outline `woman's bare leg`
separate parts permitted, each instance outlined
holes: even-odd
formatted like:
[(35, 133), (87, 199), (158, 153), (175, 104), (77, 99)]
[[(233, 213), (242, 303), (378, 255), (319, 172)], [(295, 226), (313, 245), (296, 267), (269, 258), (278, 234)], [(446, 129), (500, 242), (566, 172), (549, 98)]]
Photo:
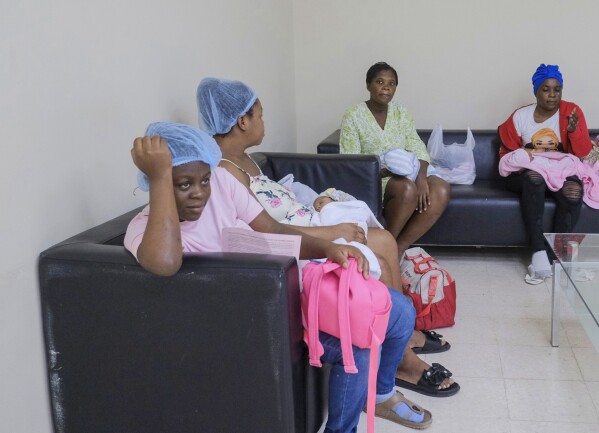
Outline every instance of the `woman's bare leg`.
[(387, 229), (396, 240), (412, 216), (417, 206), (417, 189), (415, 183), (409, 179), (404, 177), (392, 176), (385, 189), (383, 204), (384, 204), (384, 214), (387, 225)]
[(387, 287), (392, 287), (393, 281), (392, 277), (391, 268), (387, 261), (384, 257), (380, 255), (375, 253), (381, 270), (381, 275), (379, 281), (383, 283)]
[(386, 261), (389, 268), (391, 284), (387, 286), (398, 289), (401, 289), (401, 279), (397, 246), (395, 239), (390, 232), (384, 229), (370, 228), (368, 231), (368, 236), (366, 245), (378, 255), (382, 256)]
[[(427, 178), (429, 186), (430, 204), (425, 212), (414, 212), (397, 237), (397, 242), (398, 254), (401, 257), (407, 248), (408, 248), (427, 232), (440, 217), (448, 205), (451, 194), (451, 188), (449, 184), (440, 178), (435, 176), (431, 176)], [(385, 216), (387, 219), (387, 212)]]

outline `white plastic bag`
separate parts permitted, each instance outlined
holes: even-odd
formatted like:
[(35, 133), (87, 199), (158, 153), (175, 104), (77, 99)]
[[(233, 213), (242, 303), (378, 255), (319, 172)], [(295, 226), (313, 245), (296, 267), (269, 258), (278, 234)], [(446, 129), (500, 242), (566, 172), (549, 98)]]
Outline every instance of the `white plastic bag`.
[(427, 149), (431, 158), (431, 164), (436, 170), (436, 175), (452, 184), (472, 184), (476, 176), (476, 171), (473, 150), (475, 146), (475, 140), (469, 127), (467, 131), (466, 143), (453, 143), (447, 146), (443, 142), (443, 135), (442, 126), (438, 125), (432, 132), (427, 144)]

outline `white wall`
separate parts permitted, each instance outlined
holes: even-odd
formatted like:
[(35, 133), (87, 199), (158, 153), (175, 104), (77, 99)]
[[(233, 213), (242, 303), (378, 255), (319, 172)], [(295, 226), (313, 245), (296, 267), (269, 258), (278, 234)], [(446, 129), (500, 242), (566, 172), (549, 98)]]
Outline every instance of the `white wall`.
[(170, 0), (108, 0), (101, 2), (23, 0), (3, 3), (0, 15), (0, 118), (3, 124), (0, 163), (0, 368), (4, 375), (0, 389), (0, 422), (3, 431), (14, 433), (46, 433), (50, 431), (36, 270), (37, 254), (53, 244), (146, 202), (143, 192), (134, 197), (135, 171), (129, 157), (131, 142), (153, 120), (167, 120), (196, 124), (195, 89), (201, 77), (212, 75), (240, 79), (255, 87), (264, 105), (267, 134), (261, 150), (295, 151), (313, 152), (316, 144), (338, 126), (345, 108), (367, 98), (364, 82), (365, 70), (376, 61), (385, 60), (398, 68), (400, 79), (397, 98), (412, 111), (421, 129), (442, 122), (446, 128), (495, 128), (515, 106), (532, 101), (529, 78), (540, 62), (559, 63), (565, 76), (564, 96), (581, 104), (592, 127), (599, 127), (599, 102), (592, 91), (599, 62), (594, 45), (599, 4), (596, 0), (479, 1), (335, 0), (226, 0)]
[(339, 126), (344, 111), (354, 104), (368, 99), (365, 83), (366, 70), (376, 61), (386, 61), (397, 69), (399, 76), (398, 88), (395, 99), (406, 106), (414, 116), (417, 128), (431, 128), (440, 123), (446, 128), (463, 129), (467, 127), (495, 129), (517, 107), (534, 101), (530, 79), (539, 63), (559, 64), (564, 76), (564, 99), (577, 102), (583, 109), (590, 127), (599, 128), (599, 100), (593, 90), (599, 65), (599, 58), (596, 54), (598, 2), (594, 0), (537, 0), (533, 1), (511, 0), (498, 1), (482, 0), (371, 0), (294, 0), (296, 75), (297, 140), (299, 152), (315, 152), (316, 144)]
[(0, 167), (0, 358), (0, 431), (14, 433), (42, 433), (51, 432), (36, 268), (38, 253), (57, 242), (144, 203), (148, 198), (143, 192), (134, 197), (135, 171), (128, 154), (134, 137), (142, 134), (149, 121), (170, 120), (196, 124), (195, 90), (200, 78), (209, 75), (240, 79), (254, 86), (269, 111), (264, 150), (295, 150), (293, 64), (292, 3), (277, 0), (229, 1), (143, 0), (89, 2), (73, 0), (26, 0), (13, 2), (3, 1), (0, 16), (0, 117), (2, 124)]

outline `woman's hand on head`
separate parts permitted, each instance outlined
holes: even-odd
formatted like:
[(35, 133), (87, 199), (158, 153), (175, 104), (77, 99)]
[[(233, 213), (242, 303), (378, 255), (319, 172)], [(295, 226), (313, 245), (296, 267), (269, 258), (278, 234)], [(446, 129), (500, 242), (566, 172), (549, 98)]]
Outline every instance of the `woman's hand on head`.
[(335, 235), (333, 240), (340, 238), (343, 238), (345, 241), (350, 242), (354, 241), (359, 243), (366, 244), (366, 236), (363, 229), (358, 225), (354, 223), (341, 223), (333, 226)]
[(325, 250), (327, 259), (339, 264), (345, 268), (349, 266), (348, 258), (352, 257), (356, 259), (358, 268), (358, 271), (362, 273), (366, 280), (369, 276), (369, 263), (366, 258), (359, 249), (353, 246), (330, 243), (330, 245)]
[(166, 276), (175, 274), (179, 269), (182, 263), (182, 245), (179, 218), (173, 187), (171, 161), (171, 155), (166, 141), (157, 136), (144, 136), (135, 139), (131, 153), (134, 163), (148, 178), (150, 182), (150, 211), (147, 225), (137, 252), (138, 261), (144, 269), (156, 274)]
[(574, 107), (571, 113), (568, 117), (568, 124), (567, 128), (568, 132), (572, 133), (576, 130), (578, 123), (578, 115), (576, 112), (576, 107)]
[(135, 139), (131, 153), (134, 164), (147, 176), (150, 181), (164, 176), (168, 176), (169, 182), (172, 175), (172, 158), (166, 141), (159, 136), (144, 136)]

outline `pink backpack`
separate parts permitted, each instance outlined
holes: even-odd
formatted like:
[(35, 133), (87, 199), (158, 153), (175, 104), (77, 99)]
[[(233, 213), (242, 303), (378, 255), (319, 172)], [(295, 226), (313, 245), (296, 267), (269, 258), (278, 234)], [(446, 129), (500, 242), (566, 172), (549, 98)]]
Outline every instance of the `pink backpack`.
[(347, 373), (357, 373), (351, 345), (370, 349), (370, 364), (369, 368), (367, 409), (368, 421), (368, 433), (374, 433), (374, 415), (379, 349), (385, 337), (391, 308), (391, 301), (387, 286), (371, 276), (367, 281), (358, 270), (356, 259), (350, 258), (347, 270), (335, 263), (328, 261), (322, 263), (310, 262), (303, 269), (302, 314), (304, 329), (304, 339), (308, 345), (310, 365), (322, 367), (320, 358), (325, 352), (319, 340), (319, 331), (338, 337), (341, 343), (344, 368)]

